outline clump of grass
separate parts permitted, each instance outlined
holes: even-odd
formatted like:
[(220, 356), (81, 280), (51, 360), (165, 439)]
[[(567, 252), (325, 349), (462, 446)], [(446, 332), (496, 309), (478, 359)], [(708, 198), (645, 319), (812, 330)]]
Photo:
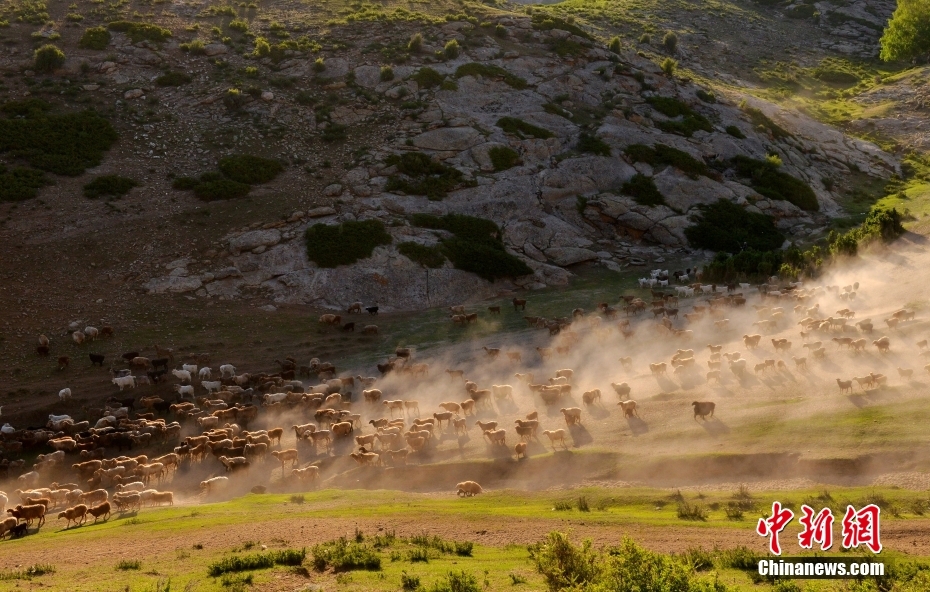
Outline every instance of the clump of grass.
[(445, 578), (438, 581), (430, 588), (430, 592), (482, 592), (476, 577), (464, 571), (457, 572), (449, 572)]
[(678, 556), (685, 564), (690, 566), (695, 571), (705, 571), (714, 567), (714, 553), (698, 547), (691, 547)]
[(519, 154), (514, 150), (506, 146), (494, 146), (488, 150), (488, 154), (495, 172), (503, 171), (511, 168), (520, 162)]
[(137, 560), (122, 560), (117, 563), (116, 568), (118, 570), (128, 571), (129, 570), (140, 570), (142, 566), (141, 561)]
[(708, 511), (702, 504), (693, 504), (686, 502), (682, 502), (678, 504), (677, 513), (678, 518), (683, 520), (702, 521), (706, 521), (708, 516)]
[(406, 571), (402, 571), (401, 578), (401, 586), (404, 591), (409, 592), (413, 592), (419, 589), (421, 585), (419, 576), (408, 575)]
[(43, 575), (51, 574), (56, 572), (56, 568), (51, 564), (34, 564), (24, 569), (15, 571), (0, 571), (0, 581), (9, 580), (30, 580), (35, 577), (39, 577)]
[(521, 575), (513, 573), (508, 573), (509, 577), (513, 586), (515, 586), (527, 583), (527, 579)]
[(422, 88), (426, 88), (427, 89), (439, 86), (443, 83), (444, 76), (432, 68), (426, 67), (422, 67), (410, 78), (413, 80)]
[(742, 155), (738, 155), (731, 160), (738, 175), (749, 179), (753, 189), (762, 195), (770, 199), (785, 200), (807, 211), (819, 211), (819, 205), (816, 195), (808, 184), (780, 170), (778, 166), (772, 162), (753, 159)]
[(204, 55), (206, 52), (206, 47), (203, 41), (199, 39), (196, 39), (189, 42), (182, 43), (178, 46), (182, 51), (187, 52), (193, 55)]
[(105, 175), (96, 178), (83, 186), (83, 193), (87, 198), (94, 199), (102, 196), (115, 197), (119, 197), (129, 192), (132, 188), (136, 187), (140, 184), (133, 179), (116, 175)]
[(38, 72), (49, 73), (63, 66), (66, 59), (64, 52), (56, 46), (52, 44), (47, 44), (35, 50), (34, 55), (34, 67)]
[(455, 74), (455, 78), (461, 78), (465, 76), (479, 76), (501, 80), (513, 88), (520, 90), (527, 88), (528, 84), (524, 79), (512, 74), (502, 67), (491, 64), (474, 63), (474, 62), (457, 67)]
[(376, 550), (369, 545), (346, 541), (345, 537), (316, 545), (311, 550), (314, 568), (321, 572), (330, 567), (337, 572), (356, 570), (380, 571), (381, 567), (381, 559)]
[(220, 583), (224, 588), (228, 588), (233, 592), (240, 592), (245, 590), (247, 586), (252, 586), (254, 582), (254, 575), (250, 573), (249, 574), (234, 576), (226, 574), (221, 578)]
[(624, 152), (635, 162), (643, 162), (655, 167), (666, 165), (674, 166), (695, 180), (700, 175), (709, 176), (711, 172), (708, 166), (703, 162), (693, 157), (686, 152), (661, 144), (657, 144), (653, 147), (640, 144), (635, 144), (627, 147)]
[(473, 551), (474, 543), (470, 541), (465, 541), (459, 542), (454, 542), (455, 554), (462, 557), (468, 557), (472, 556)]
[(584, 512), (590, 512), (590, 507), (587, 498), (584, 496), (580, 496), (577, 500), (577, 507), (579, 511)]
[(678, 65), (677, 61), (667, 56), (660, 64), (661, 69), (666, 75), (670, 77), (674, 75), (677, 70)]
[(85, 49), (98, 50), (104, 50), (110, 42), (111, 38), (110, 32), (104, 26), (99, 26), (86, 29), (83, 33), (79, 41), (79, 47)]
[(517, 118), (507, 116), (499, 119), (496, 125), (502, 129), (506, 133), (515, 135), (521, 138), (531, 138), (546, 139), (555, 137), (554, 133), (546, 129), (538, 127)]
[(126, 21), (116, 21), (109, 23), (108, 29), (124, 33), (131, 39), (134, 44), (142, 41), (159, 42), (165, 41), (172, 36), (171, 31), (162, 27), (148, 23), (141, 23)]
[(776, 140), (793, 137), (789, 132), (775, 123), (760, 110), (750, 107), (744, 103), (740, 105), (741, 110), (748, 116), (754, 127), (763, 132), (771, 135)]
[(408, 560), (412, 563), (420, 562), (424, 562), (424, 563), (429, 561), (428, 551), (428, 547), (421, 547), (419, 546), (415, 548), (408, 551)]
[(428, 268), (438, 268), (442, 266), (446, 260), (441, 250), (438, 246), (428, 246), (413, 242), (403, 242), (398, 245), (398, 251), (409, 259)]
[(725, 131), (730, 135), (736, 138), (741, 139), (745, 139), (746, 137), (744, 133), (735, 125), (730, 125), (725, 128)]
[(218, 166), (221, 173), (234, 181), (251, 185), (266, 183), (272, 180), (283, 171), (283, 166), (276, 160), (249, 155), (234, 155), (220, 159)]
[(719, 569), (737, 569), (747, 571), (753, 571), (757, 569), (759, 560), (763, 558), (763, 556), (744, 546), (739, 546), (731, 549), (721, 550), (716, 552), (716, 564)]
[(385, 187), (386, 191), (402, 191), (409, 194), (426, 196), (432, 200), (440, 200), (451, 191), (462, 186), (473, 186), (474, 182), (466, 181), (462, 172), (455, 168), (434, 160), (425, 154), (417, 152), (407, 152), (401, 155), (392, 155), (385, 159), (385, 165), (396, 166), (400, 175), (391, 175)]
[(412, 35), (407, 45), (407, 50), (412, 53), (418, 53), (422, 50), (423, 42), (423, 38), (421, 33), (416, 33)]
[(647, 98), (647, 102), (658, 112), (672, 119), (665, 121), (661, 121), (656, 124), (660, 130), (689, 137), (695, 132), (700, 130), (709, 132), (713, 131), (713, 127), (704, 116), (696, 112), (687, 105), (677, 99), (670, 97), (655, 96)]
[(177, 71), (169, 71), (157, 77), (155, 81), (158, 86), (167, 87), (175, 87), (190, 83), (192, 79), (191, 76), (183, 72)]
[(553, 508), (556, 511), (571, 511), (573, 508), (573, 504), (568, 501), (555, 501)]
[(611, 156), (611, 150), (609, 145), (595, 135), (583, 131), (580, 135), (576, 148), (580, 153), (588, 153), (603, 156)]
[(744, 515), (742, 508), (731, 501), (725, 509), (725, 513), (728, 519), (732, 521), (739, 521), (743, 519)]
[(234, 555), (208, 565), (208, 574), (212, 577), (218, 577), (224, 574), (237, 572), (271, 568), (275, 565), (292, 566), (300, 565), (306, 557), (306, 549), (287, 549), (279, 551), (273, 551), (250, 555)]
[(696, 95), (701, 101), (712, 104), (717, 102), (716, 96), (713, 92), (707, 91), (703, 89), (699, 89), (696, 93)]
[(39, 188), (49, 184), (50, 182), (41, 171), (22, 167), (10, 168), (0, 164), (0, 202), (13, 202), (26, 200), (36, 197)]
[(393, 238), (385, 229), (383, 223), (377, 220), (368, 220), (364, 221), (347, 221), (338, 225), (316, 224), (307, 229), (305, 234), (308, 258), (321, 267), (330, 268), (352, 264), (359, 260), (370, 257), (375, 247), (390, 244)]
[(395, 76), (392, 66), (382, 66), (380, 70), (380, 81), (385, 82), (393, 80)]
[(632, 197), (638, 204), (646, 206), (656, 206), (665, 204), (665, 200), (663, 196), (656, 186), (652, 177), (637, 173), (629, 181), (625, 182), (621, 188), (621, 192)]
[(460, 52), (460, 47), (458, 41), (455, 39), (450, 39), (445, 45), (442, 51), (443, 56), (447, 59), (454, 59), (458, 57)]

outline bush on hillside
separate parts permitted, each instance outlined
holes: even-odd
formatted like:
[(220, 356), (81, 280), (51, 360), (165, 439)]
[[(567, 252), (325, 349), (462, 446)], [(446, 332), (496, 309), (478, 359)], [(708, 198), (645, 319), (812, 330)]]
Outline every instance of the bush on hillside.
[(251, 189), (250, 185), (238, 182), (225, 178), (216, 178), (218, 179), (202, 180), (193, 187), (194, 194), (200, 199), (206, 201), (210, 201), (234, 199), (245, 197)]
[(436, 246), (428, 246), (413, 242), (403, 242), (398, 245), (398, 251), (409, 259), (428, 268), (438, 268), (442, 266), (446, 260), (440, 247)]
[(60, 68), (65, 63), (66, 57), (63, 51), (53, 44), (47, 44), (35, 50), (34, 55), (34, 66), (37, 72), (49, 73)]
[(0, 164), (0, 202), (13, 202), (26, 200), (36, 197), (39, 188), (49, 184), (44, 174), (38, 170), (20, 167), (10, 168)]
[(135, 180), (117, 175), (104, 175), (96, 178), (83, 186), (83, 194), (87, 197), (93, 199), (103, 196), (119, 197), (127, 193), (133, 188), (139, 185)]
[(692, 247), (710, 250), (737, 253), (742, 250), (752, 250), (761, 252), (772, 251), (780, 248), (785, 238), (775, 226), (773, 218), (760, 213), (753, 213), (727, 200), (722, 199), (712, 204), (698, 206), (700, 212), (693, 220), (695, 224), (685, 229), (685, 234)]
[(668, 165), (675, 167), (695, 180), (699, 175), (708, 176), (712, 173), (708, 166), (702, 161), (696, 159), (686, 152), (661, 144), (657, 144), (653, 147), (640, 144), (635, 144), (627, 147), (624, 152), (635, 162), (644, 162), (653, 167)]
[(611, 156), (611, 149), (609, 145), (595, 135), (583, 131), (579, 136), (579, 139), (575, 149), (582, 153), (588, 153), (603, 156)]
[(651, 177), (637, 173), (629, 181), (625, 182), (621, 188), (621, 192), (632, 197), (638, 204), (646, 206), (656, 206), (665, 204), (664, 196), (659, 191)]
[(444, 79), (444, 76), (433, 69), (428, 67), (422, 67), (410, 78), (413, 80), (422, 88), (433, 88), (441, 85)]
[(225, 176), (234, 181), (251, 185), (266, 183), (272, 180), (283, 171), (283, 166), (276, 160), (248, 155), (233, 155), (220, 159), (218, 168)]
[(774, 162), (758, 160), (739, 155), (731, 161), (738, 175), (749, 179), (754, 190), (770, 199), (785, 200), (806, 211), (819, 211), (819, 205), (815, 193), (808, 184), (780, 170), (778, 165)]
[(535, 126), (517, 118), (509, 117), (500, 118), (497, 122), (497, 126), (501, 128), (504, 132), (523, 138), (528, 138), (546, 139), (555, 137), (554, 133), (546, 129)]
[(513, 88), (520, 90), (527, 88), (528, 84), (524, 79), (512, 74), (502, 67), (491, 64), (474, 63), (474, 62), (457, 67), (455, 74), (455, 78), (461, 78), (465, 76), (479, 76), (501, 80)]
[(390, 244), (393, 238), (385, 229), (383, 223), (377, 220), (367, 220), (365, 221), (347, 221), (337, 225), (316, 224), (307, 229), (305, 235), (308, 258), (322, 268), (333, 268), (343, 265), (350, 265), (361, 259), (370, 257), (375, 247)]
[(519, 164), (520, 160), (519, 154), (514, 150), (506, 146), (495, 146), (489, 149), (488, 154), (494, 168), (494, 172), (498, 172), (509, 169)]
[(125, 33), (135, 44), (142, 41), (159, 42), (163, 42), (170, 38), (172, 34), (170, 30), (148, 23), (141, 23), (126, 21), (116, 21), (109, 23), (108, 28), (111, 30)]
[(425, 154), (417, 152), (408, 152), (401, 155), (393, 155), (384, 160), (388, 166), (396, 166), (400, 175), (391, 175), (385, 187), (386, 191), (400, 191), (414, 195), (424, 195), (433, 200), (440, 200), (451, 191), (463, 186), (473, 186), (474, 182), (465, 181), (463, 172), (434, 160)]
[(183, 72), (175, 71), (170, 71), (158, 76), (155, 81), (158, 86), (166, 87), (175, 86), (181, 86), (190, 83), (192, 79), (189, 75)]
[(84, 49), (99, 50), (104, 50), (111, 40), (111, 36), (108, 30), (104, 26), (99, 26), (86, 29), (79, 40), (79, 47)]
[(689, 137), (696, 131), (700, 130), (711, 132), (713, 128), (709, 121), (702, 115), (696, 112), (687, 105), (677, 99), (670, 97), (655, 96), (647, 98), (647, 102), (658, 112), (672, 119), (665, 121), (661, 121), (656, 124), (659, 129), (670, 133), (674, 133)]

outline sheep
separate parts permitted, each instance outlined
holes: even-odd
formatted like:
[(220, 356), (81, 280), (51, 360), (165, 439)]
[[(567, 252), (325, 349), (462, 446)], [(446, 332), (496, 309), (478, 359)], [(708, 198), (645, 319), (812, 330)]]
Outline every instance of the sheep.
[(752, 335), (744, 335), (743, 338), (744, 343), (747, 349), (753, 349), (758, 346), (762, 336), (758, 334)]
[(513, 387), (510, 385), (492, 385), (491, 388), (492, 393), (497, 400), (509, 399), (513, 400)]
[(131, 493), (133, 494), (115, 495), (113, 499), (113, 503), (117, 508), (121, 512), (132, 509), (134, 506), (138, 511), (142, 506), (142, 497), (141, 493)]
[(97, 505), (88, 508), (87, 513), (94, 517), (94, 524), (102, 516), (104, 519), (104, 521), (108, 520), (111, 512), (111, 507), (109, 502), (104, 502)]
[(565, 449), (568, 449), (564, 439), (565, 435), (565, 429), (558, 429), (556, 430), (546, 430), (542, 433), (550, 439), (550, 442), (555, 450), (555, 443), (560, 441)]
[(637, 404), (635, 400), (629, 400), (627, 401), (622, 401), (617, 403), (621, 408), (623, 412), (625, 417), (635, 417), (640, 418), (637, 409)]
[(403, 403), (404, 404), (405, 416), (407, 415), (407, 412), (415, 412), (416, 416), (419, 417), (420, 412), (418, 404), (418, 401), (414, 400), (404, 400)]
[(377, 403), (381, 398), (383, 394), (381, 390), (377, 389), (368, 389), (362, 391), (363, 399), (368, 403)]
[(630, 396), (631, 392), (631, 387), (625, 382), (621, 383), (611, 383), (611, 386), (621, 400), (625, 398)]
[(15, 518), (23, 520), (30, 525), (34, 520), (38, 520), (38, 526), (41, 527), (45, 522), (45, 517), (47, 509), (45, 505), (39, 504), (30, 504), (26, 505), (18, 505), (12, 509), (6, 511)]
[(229, 486), (229, 478), (224, 476), (219, 476), (208, 479), (204, 481), (200, 482), (200, 490), (208, 495), (214, 492), (220, 491)]
[(382, 404), (388, 407), (389, 411), (391, 417), (393, 417), (393, 412), (396, 410), (400, 411), (403, 415), (404, 411), (404, 404), (403, 400), (387, 400), (382, 402)]
[(719, 370), (712, 370), (706, 373), (706, 382), (711, 383), (709, 382), (713, 381), (719, 384), (720, 382), (721, 375)]
[(353, 431), (353, 426), (352, 422), (339, 422), (331, 425), (330, 430), (333, 435), (337, 437), (344, 437), (350, 435)]
[(707, 416), (714, 417), (715, 407), (715, 402), (701, 402), (695, 401), (691, 404), (693, 407), (695, 422), (699, 416), (705, 421), (707, 420)]
[(119, 386), (119, 392), (126, 388), (134, 389), (136, 385), (134, 376), (130, 375), (131, 376), (119, 377), (115, 377), (111, 379), (112, 384)]
[(484, 492), (482, 487), (475, 481), (465, 481), (459, 483), (456, 485), (457, 495), (461, 497), (471, 497)]
[(520, 442), (514, 446), (514, 452), (518, 461), (521, 457), (526, 458), (527, 456), (527, 444), (524, 442)]
[(601, 393), (599, 389), (594, 389), (582, 393), (582, 401), (586, 406), (590, 406), (595, 404), (600, 401)]
[(906, 380), (910, 380), (913, 374), (913, 369), (905, 369), (898, 367), (897, 369), (901, 378)]
[[(6, 532), (11, 532), (13, 528), (15, 528), (19, 522), (18, 518), (13, 517), (9, 517), (4, 519), (0, 519), (0, 539), (2, 539)], [(13, 536), (11, 533), (11, 538)]]
[(80, 345), (84, 343), (85, 339), (85, 334), (80, 331), (74, 331), (72, 334), (72, 338), (75, 344)]
[(174, 376), (183, 382), (190, 383), (192, 382), (192, 378), (191, 371), (185, 369), (179, 370), (175, 369), (171, 371)]
[(433, 417), (438, 421), (440, 430), (442, 430), (442, 422), (446, 420), (447, 426), (454, 414), (450, 411), (442, 412), (434, 413)]
[(300, 469), (292, 469), (291, 474), (293, 476), (299, 480), (304, 481), (314, 481), (319, 478), (320, 467), (316, 466), (310, 466)]
[(222, 379), (231, 379), (236, 377), (236, 368), (232, 365), (228, 364), (224, 364), (219, 367)]
[(229, 457), (222, 455), (217, 458), (225, 468), (226, 472), (234, 472), (238, 470), (246, 469), (250, 466), (250, 462), (244, 457), (239, 456)]
[(141, 482), (134, 482), (125, 484), (121, 483), (116, 485), (116, 489), (117, 493), (132, 492), (140, 492), (145, 489), (145, 485)]
[(520, 310), (524, 311), (527, 303), (527, 299), (519, 299), (515, 297), (511, 300), (515, 310), (515, 311)]
[(365, 325), (362, 330), (362, 335), (377, 335), (379, 330), (377, 325), (369, 324), (371, 325)]
[(576, 407), (574, 408), (563, 408), (559, 410), (563, 414), (566, 424), (569, 426), (581, 423), (581, 416), (582, 410)]
[(62, 511), (58, 515), (58, 520), (65, 518), (67, 521), (66, 529), (70, 527), (71, 522), (73, 521), (77, 524), (83, 524), (86, 520), (88, 508), (85, 504), (80, 504)]
[(498, 421), (493, 421), (483, 422), (479, 420), (475, 422), (475, 426), (479, 427), (479, 429), (483, 432), (491, 431), (496, 429), (498, 425)]
[(654, 376), (657, 376), (666, 374), (667, 365), (663, 362), (659, 363), (649, 364), (650, 370)]
[(847, 381), (843, 381), (838, 378), (837, 377), (836, 381), (841, 392), (852, 392), (852, 380)]
[(472, 399), (464, 400), (460, 404), (462, 411), (465, 416), (471, 415), (475, 415), (475, 411), (476, 401)]
[(461, 409), (460, 404), (453, 402), (442, 402), (438, 406), (449, 412), (458, 413)]
[(886, 353), (890, 351), (890, 341), (888, 337), (881, 337), (881, 338), (872, 342), (877, 348), (880, 353)]
[(494, 430), (488, 430), (484, 432), (484, 437), (488, 439), (489, 443), (494, 444), (498, 444), (502, 446), (506, 446), (506, 431), (502, 429), (498, 429)]

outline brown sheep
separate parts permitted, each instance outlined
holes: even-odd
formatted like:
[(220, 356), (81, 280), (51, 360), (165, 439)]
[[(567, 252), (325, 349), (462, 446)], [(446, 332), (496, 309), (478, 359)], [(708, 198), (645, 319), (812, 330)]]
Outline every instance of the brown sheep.
[(584, 392), (582, 396), (583, 403), (587, 406), (593, 405), (600, 401), (601, 393), (599, 389), (592, 389), (592, 390)]
[(377, 335), (379, 330), (377, 325), (367, 325), (363, 327), (362, 332), (363, 335)]
[(433, 413), (433, 417), (439, 422), (440, 431), (442, 428), (442, 422), (445, 421), (448, 425), (452, 418), (454, 414), (448, 410), (444, 412)]
[(461, 410), (460, 404), (453, 402), (443, 402), (438, 405), (445, 410), (450, 412), (457, 413)]
[(63, 518), (67, 520), (66, 529), (70, 527), (71, 522), (74, 521), (76, 525), (83, 524), (86, 520), (88, 508), (85, 504), (80, 504), (64, 510), (58, 514), (58, 520)]
[(762, 336), (758, 334), (752, 335), (744, 335), (743, 338), (744, 343), (747, 349), (753, 349), (758, 346)]
[(498, 429), (496, 430), (488, 430), (484, 432), (484, 437), (488, 439), (491, 444), (498, 444), (502, 446), (506, 446), (506, 431), (502, 429)]
[(315, 481), (319, 476), (320, 468), (317, 466), (310, 466), (300, 469), (292, 469), (291, 474), (299, 480)]
[(913, 369), (905, 369), (898, 367), (897, 369), (901, 378), (906, 380), (910, 380), (913, 374)]
[(101, 516), (104, 517), (104, 521), (108, 520), (111, 512), (111, 507), (109, 502), (104, 502), (89, 508), (87, 512), (96, 519), (93, 521), (96, 522)]
[(377, 403), (381, 399), (382, 395), (382, 391), (378, 389), (369, 389), (361, 391), (366, 403)]
[(465, 416), (471, 415), (475, 415), (475, 408), (476, 402), (472, 399), (468, 399), (460, 403), (461, 410)]
[(456, 434), (462, 433), (463, 434), (467, 434), (467, 424), (465, 418), (461, 418), (455, 417), (452, 421), (454, 429)]
[(457, 494), (461, 497), (470, 497), (478, 494), (483, 493), (483, 489), (477, 482), (471, 481), (465, 481), (457, 484)]
[(649, 364), (650, 370), (654, 376), (657, 376), (666, 374), (667, 367), (666, 363), (663, 362), (659, 363)]
[(529, 420), (538, 420), (538, 411), (534, 411), (526, 415), (526, 419)]
[(563, 408), (559, 410), (563, 414), (566, 424), (566, 425), (570, 426), (576, 424), (580, 424), (582, 411), (580, 408)]
[(299, 457), (297, 449), (285, 449), (287, 450), (273, 451), (271, 453), (281, 464), (282, 470), (282, 474), (287, 462), (291, 462), (293, 467), (297, 466), (299, 462)]
[(615, 390), (616, 394), (622, 399), (630, 396), (631, 392), (631, 387), (625, 382), (621, 383), (611, 383), (611, 387)]
[(18, 505), (14, 508), (6, 510), (15, 518), (24, 520), (30, 525), (34, 520), (38, 520), (38, 525), (41, 527), (45, 522), (46, 506), (41, 504), (32, 504), (28, 505)]
[(340, 423), (335, 423), (329, 428), (332, 434), (337, 437), (344, 437), (350, 435), (353, 431), (353, 426), (352, 422), (338, 422)]
[(617, 402), (623, 411), (625, 417), (635, 417), (640, 418), (637, 409), (637, 404), (635, 400), (630, 400), (626, 401)]
[(888, 337), (883, 337), (879, 339), (872, 342), (877, 348), (879, 352), (884, 353), (888, 353), (890, 350), (890, 341)]
[(852, 391), (852, 380), (846, 381), (842, 381), (837, 377), (836, 381), (842, 393), (843, 392)]
[(515, 456), (518, 461), (521, 457), (526, 458), (527, 456), (527, 445), (525, 442), (521, 442), (516, 444), (514, 448)]
[(483, 432), (496, 429), (498, 425), (498, 421), (493, 421), (483, 422), (479, 420), (474, 423)]
[(694, 416), (695, 422), (699, 416), (705, 421), (707, 420), (707, 416), (713, 417), (715, 409), (715, 402), (702, 402), (694, 401), (692, 404), (694, 412)]
[(403, 414), (404, 412), (404, 400), (387, 400), (382, 402), (382, 404), (388, 407), (389, 411), (391, 417), (393, 417), (393, 412), (396, 410)]

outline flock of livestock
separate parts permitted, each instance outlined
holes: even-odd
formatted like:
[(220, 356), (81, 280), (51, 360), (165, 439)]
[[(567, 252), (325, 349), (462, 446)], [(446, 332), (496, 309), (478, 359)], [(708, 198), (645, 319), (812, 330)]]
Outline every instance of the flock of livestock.
[[(367, 377), (338, 372), (336, 365), (314, 358), (305, 365), (288, 356), (276, 372), (241, 372), (230, 363), (212, 367), (208, 354), (192, 354), (179, 360), (172, 349), (155, 346), (156, 357), (147, 358), (134, 351), (122, 355), (124, 370), (110, 369), (108, 393), (82, 406), (83, 418), (51, 413), (45, 427), (22, 429), (5, 422), (0, 430), (0, 479), (8, 479), (15, 491), (0, 494), (0, 537), (25, 535), (31, 525), (41, 526), (52, 510), (68, 525), (107, 519), (112, 511), (126, 512), (175, 502), (175, 493), (160, 488), (198, 485), (202, 498), (283, 487), (302, 487), (338, 470), (333, 457), (349, 457), (360, 467), (392, 467), (429, 462), (431, 453), (448, 439), (458, 441), (476, 428), (492, 455), (526, 458), (529, 444), (544, 436), (553, 449), (568, 448), (573, 428), (592, 419), (603, 419), (601, 389), (592, 387), (583, 359), (574, 358), (577, 370), (557, 364), (582, 343), (615, 344), (620, 354), (629, 340), (663, 344), (672, 357), (648, 363), (651, 375), (714, 384), (726, 379), (785, 372), (789, 356), (798, 371), (826, 357), (829, 343), (855, 354), (871, 345), (884, 354), (893, 346), (890, 337), (861, 337), (874, 332), (871, 319), (856, 320), (851, 305), (857, 298), (858, 282), (844, 287), (770, 283), (719, 286), (690, 283), (692, 273), (656, 270), (640, 281), (641, 296), (627, 295), (615, 306), (602, 301), (592, 313), (577, 308), (563, 318), (524, 317), (529, 326), (549, 331), (528, 368), (524, 361), (528, 349), (483, 347), (473, 370), (447, 369), (438, 376), (427, 362), (418, 361), (415, 348), (398, 347), (378, 368), (380, 375)], [(610, 382), (619, 409), (628, 421), (643, 421), (629, 382)], [(111, 327), (72, 330), (73, 348), (97, 344), (115, 334)], [(741, 338), (746, 351), (771, 346), (774, 356), (752, 364), (740, 351), (723, 351), (748, 326), (753, 328)], [(871, 373), (837, 382), (842, 391), (880, 388), (887, 376)], [(882, 320), (890, 333), (915, 320), (914, 312), (903, 308)], [(691, 402), (693, 420), (713, 421), (717, 404), (707, 400)], [(423, 392), (425, 381), (446, 400), (439, 402), (397, 397), (400, 393)], [(494, 377), (514, 377), (513, 384), (481, 384), (475, 376), (488, 367), (496, 368)], [(451, 322), (466, 325), (478, 316), (461, 306), (451, 307)], [(455, 487), (461, 497), (482, 493), (480, 484), (466, 480)], [(763, 338), (799, 326), (800, 345), (785, 338)], [(620, 356), (618, 369), (634, 377), (634, 355)], [(339, 315), (327, 314), (318, 322), (348, 330)], [(51, 340), (41, 335), (37, 348), (39, 356), (50, 356)], [(828, 315), (820, 301), (846, 302), (847, 306)], [(71, 402), (72, 389), (65, 387), (52, 407)], [(86, 353), (92, 365), (104, 367), (104, 354)], [(514, 313), (525, 311), (527, 300), (513, 298)], [(712, 343), (698, 347), (695, 332), (710, 336)], [(540, 423), (560, 415), (565, 427)], [(66, 370), (72, 357), (60, 356), (59, 367)], [(362, 313), (361, 303), (354, 303), (346, 314)], [(901, 378), (910, 378), (914, 370), (898, 368)], [(709, 357), (701, 364), (695, 356), (706, 350)], [(926, 340), (916, 345), (930, 358)], [(491, 306), (488, 314), (501, 315), (500, 306)]]

